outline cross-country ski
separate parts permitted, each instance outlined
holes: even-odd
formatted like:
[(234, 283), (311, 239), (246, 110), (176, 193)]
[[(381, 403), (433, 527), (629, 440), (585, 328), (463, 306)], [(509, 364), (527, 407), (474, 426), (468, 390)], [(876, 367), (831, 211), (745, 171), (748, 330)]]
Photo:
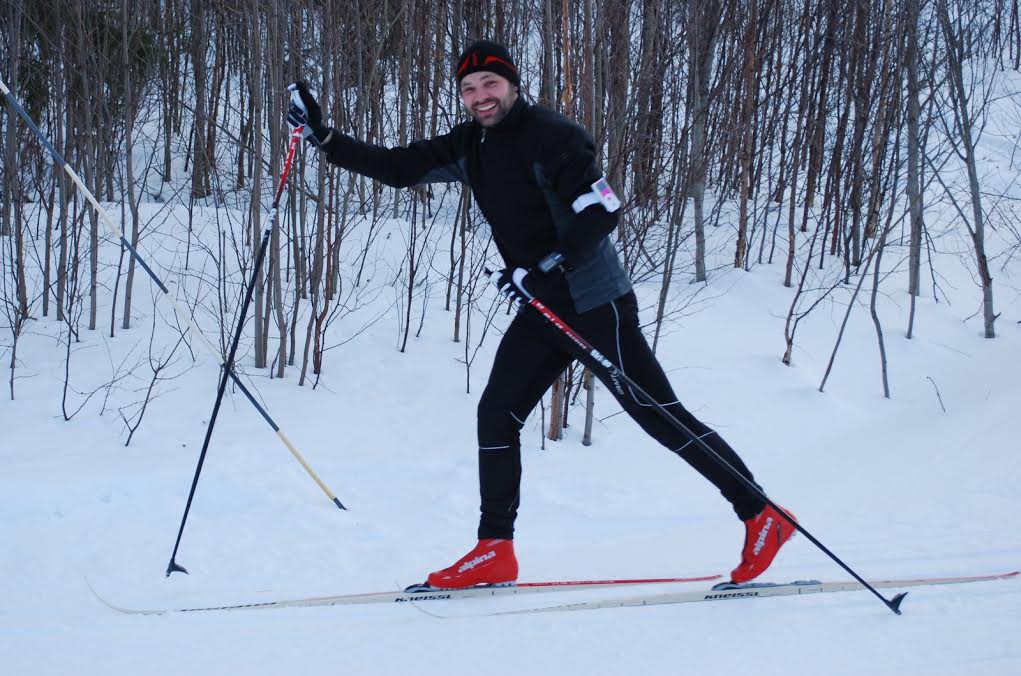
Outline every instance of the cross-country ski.
[[(158, 615), (181, 613), (379, 604), (422, 603), (434, 601), (452, 601), (538, 594), (649, 587), (661, 589), (626, 597), (568, 603), (524, 609), (493, 611), (488, 615), (504, 615), (602, 609), (688, 603), (694, 602), (761, 598), (822, 593), (862, 591), (865, 585), (854, 581), (836, 582), (802, 581), (782, 584), (768, 583), (720, 583), (706, 590), (692, 591), (663, 591), (660, 586), (711, 581), (719, 576), (700, 577), (562, 581), (558, 582), (527, 582), (500, 586), (488, 585), (449, 590), (426, 588), (418, 584), (404, 590), (265, 601), (195, 607), (152, 609), (126, 608), (113, 604), (89, 586), (94, 595), (102, 604), (119, 613), (133, 615)], [(1017, 570), (1001, 574), (872, 581), (870, 585), (878, 589), (894, 589), (994, 581), (1018, 577)]]
[[(512, 610), (492, 613), (502, 615), (605, 609), (730, 600), (736, 600), (790, 596), (799, 596), (824, 593), (860, 591), (865, 589), (864, 585), (856, 581), (834, 582), (823, 582), (811, 580), (779, 584), (766, 583), (722, 584), (703, 591), (658, 592), (613, 599), (571, 603), (528, 609)], [(1018, 576), (1017, 570), (1007, 573), (988, 575), (922, 578), (895, 580), (877, 580), (869, 583), (876, 589), (901, 589), (1010, 579)]]
[(89, 584), (90, 590), (101, 603), (118, 612), (126, 614), (155, 615), (179, 613), (321, 606), (332, 606), (423, 602), (428, 601), (511, 596), (604, 589), (619, 589), (628, 587), (703, 582), (719, 579), (719, 575), (695, 577), (642, 578), (634, 579), (527, 582), (498, 586), (489, 585), (449, 590), (429, 588), (422, 585), (413, 585), (404, 590), (280, 600), (261, 601), (201, 607), (156, 609), (133, 609), (121, 607), (107, 600)]

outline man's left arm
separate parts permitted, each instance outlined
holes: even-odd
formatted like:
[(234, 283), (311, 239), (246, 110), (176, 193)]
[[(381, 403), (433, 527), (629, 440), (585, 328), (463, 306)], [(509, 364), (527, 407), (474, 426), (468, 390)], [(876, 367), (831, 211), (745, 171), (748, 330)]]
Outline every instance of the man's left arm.
[[(560, 233), (555, 251), (561, 254), (569, 267), (588, 257), (617, 226), (619, 218), (620, 201), (598, 168), (594, 143), (589, 133), (579, 126), (572, 124), (567, 133), (558, 133), (555, 143), (550, 149), (547, 170), (552, 187), (562, 202), (570, 207), (572, 216), (566, 228)], [(545, 261), (547, 265), (557, 261)]]

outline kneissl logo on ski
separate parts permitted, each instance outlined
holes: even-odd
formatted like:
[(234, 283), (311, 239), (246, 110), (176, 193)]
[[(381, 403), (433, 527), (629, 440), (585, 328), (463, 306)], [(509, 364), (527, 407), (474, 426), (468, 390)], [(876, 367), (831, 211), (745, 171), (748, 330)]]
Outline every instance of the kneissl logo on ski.
[(430, 601), (433, 600), (449, 600), (453, 598), (452, 594), (448, 593), (443, 594), (410, 594), (406, 596), (399, 596), (394, 598), (394, 602), (400, 603), (405, 602)]
[(734, 591), (730, 592), (718, 592), (705, 595), (704, 600), (721, 600), (739, 598), (744, 598), (758, 596), (760, 592), (756, 591)]

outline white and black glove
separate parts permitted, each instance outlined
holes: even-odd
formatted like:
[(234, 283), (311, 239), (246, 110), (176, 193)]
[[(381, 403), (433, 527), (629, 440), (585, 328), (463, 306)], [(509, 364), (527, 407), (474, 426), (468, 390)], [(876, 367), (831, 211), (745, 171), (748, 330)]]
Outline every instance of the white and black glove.
[(535, 269), (513, 268), (508, 268), (498, 271), (485, 270), (491, 283), (496, 287), (499, 293), (509, 300), (528, 302), (537, 296), (544, 296), (550, 289), (553, 282), (552, 273), (562, 273), (564, 269), (564, 257), (558, 252), (553, 252), (545, 257), (536, 264)]
[(531, 272), (523, 268), (506, 268), (498, 271), (487, 271), (491, 283), (503, 297), (509, 300), (527, 302), (533, 299), (534, 295), (526, 285), (526, 280)]
[(304, 81), (298, 81), (288, 85), (291, 101), (288, 113), (288, 124), (295, 130), (301, 127), (303, 138), (318, 147), (327, 142), (332, 134), (332, 129), (323, 126), (322, 113), (320, 107)]

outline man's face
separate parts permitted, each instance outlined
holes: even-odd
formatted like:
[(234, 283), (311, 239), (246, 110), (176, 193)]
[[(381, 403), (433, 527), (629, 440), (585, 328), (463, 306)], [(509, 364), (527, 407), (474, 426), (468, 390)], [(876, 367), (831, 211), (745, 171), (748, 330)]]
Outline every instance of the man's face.
[(509, 111), (518, 97), (518, 90), (506, 78), (488, 71), (478, 71), (467, 75), (461, 80), (460, 91), (463, 103), (474, 118), (484, 127), (490, 127), (501, 121)]

